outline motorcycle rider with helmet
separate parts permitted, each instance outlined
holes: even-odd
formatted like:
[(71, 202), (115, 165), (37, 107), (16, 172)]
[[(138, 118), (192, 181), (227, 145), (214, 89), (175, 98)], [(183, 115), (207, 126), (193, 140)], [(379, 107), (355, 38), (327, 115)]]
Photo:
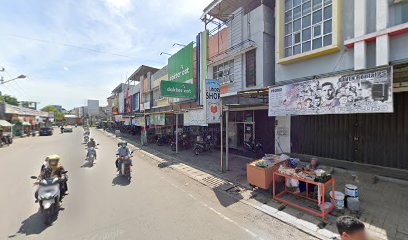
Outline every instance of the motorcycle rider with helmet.
[(116, 154), (119, 158), (117, 158), (115, 162), (115, 164), (118, 172), (119, 170), (120, 172), (120, 167), (122, 163), (122, 161), (120, 158), (127, 157), (129, 157), (129, 161), (131, 166), (133, 166), (132, 161), (130, 158), (132, 152), (127, 146), (127, 142), (125, 141), (122, 142), (117, 145), (121, 146), (119, 147)]
[[(40, 181), (44, 179), (56, 176), (60, 179), (60, 185), (61, 197), (65, 195), (68, 190), (66, 172), (64, 168), (60, 163), (61, 156), (55, 154), (47, 157), (41, 168), (41, 170), (40, 175), (39, 175), (35, 184), (39, 184)], [(38, 199), (38, 189), (35, 193), (35, 198)]]
[[(95, 138), (90, 138), (90, 140), (87, 144), (87, 148), (89, 149), (92, 148), (96, 148), (96, 144), (97, 145), (94, 139)], [(88, 159), (89, 153), (89, 152), (88, 150), (87, 157)], [(96, 150), (95, 153), (95, 159), (97, 158), (96, 154)]]

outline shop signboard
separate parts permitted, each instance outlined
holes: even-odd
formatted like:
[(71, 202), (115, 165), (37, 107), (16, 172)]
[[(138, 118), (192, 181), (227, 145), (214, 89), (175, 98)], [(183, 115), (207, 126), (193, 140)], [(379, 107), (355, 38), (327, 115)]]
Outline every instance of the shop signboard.
[(145, 118), (143, 117), (137, 117), (133, 119), (133, 123), (132, 124), (136, 126), (145, 126)]
[(205, 109), (198, 109), (194, 110), (189, 110), (189, 111), (184, 113), (184, 126), (208, 126), (207, 122), (206, 121), (206, 113)]
[(193, 74), (193, 43), (191, 43), (173, 55), (168, 59), (168, 72), (169, 80), (172, 81), (177, 82), (184, 83), (190, 80), (192, 84)]
[(121, 115), (115, 115), (115, 120), (116, 122), (120, 122), (123, 121), (123, 116)]
[(375, 113), (389, 113), (393, 112), (392, 77), (392, 67), (384, 67), (365, 71), (361, 71), (346, 75), (340, 75), (297, 83), (269, 88), (269, 116), (304, 115), (333, 114)]
[(165, 114), (153, 114), (149, 116), (150, 118), (149, 126), (150, 125), (165, 125)]
[(212, 123), (220, 123), (221, 115), (221, 110), (220, 89), (220, 84), (219, 80), (207, 79), (206, 80), (206, 114), (207, 124)]
[(163, 97), (184, 98), (195, 98), (196, 90), (195, 85), (190, 83), (182, 83), (171, 81), (161, 81), (161, 94)]

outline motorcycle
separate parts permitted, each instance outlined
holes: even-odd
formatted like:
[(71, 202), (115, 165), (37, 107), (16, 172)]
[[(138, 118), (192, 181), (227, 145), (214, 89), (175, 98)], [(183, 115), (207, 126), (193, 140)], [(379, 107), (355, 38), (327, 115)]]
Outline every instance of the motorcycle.
[(96, 151), (94, 147), (90, 147), (89, 149), (88, 147), (87, 159), (88, 163), (92, 166), (93, 166), (95, 158), (96, 158)]
[(262, 143), (258, 142), (254, 142), (252, 138), (250, 138), (249, 141), (245, 141), (244, 144), (244, 149), (248, 152), (250, 152), (262, 155), (263, 151), (263, 148)]
[(163, 136), (158, 136), (157, 140), (156, 141), (157, 146), (162, 146), (169, 143), (170, 139), (170, 136), (166, 135), (161, 135)]
[(36, 135), (36, 131), (34, 129), (32, 132), (32, 136), (35, 137)]
[(203, 152), (210, 151), (212, 150), (214, 144), (213, 143), (211, 135), (207, 135), (204, 141), (197, 141), (194, 145), (193, 151), (195, 155), (198, 155)]
[(64, 133), (64, 128), (60, 128), (61, 135), (62, 134)]
[[(61, 192), (60, 185), (61, 180), (57, 177), (51, 177), (53, 178), (42, 179), (38, 184), (38, 194), (37, 198), (40, 206), (40, 210), (43, 216), (45, 224), (49, 225), (58, 212), (60, 207), (60, 203), (63, 193)], [(65, 181), (67, 181), (67, 176), (66, 175)], [(66, 174), (67, 170), (63, 173)], [(30, 178), (36, 178), (35, 176)]]
[[(181, 133), (178, 138), (178, 147), (184, 149), (189, 149), (191, 144), (190, 145), (189, 137), (187, 133)], [(174, 137), (172, 140), (171, 138), (170, 146), (172, 150), (172, 151), (176, 151), (176, 140)]]
[(124, 176), (130, 183), (131, 179), (131, 159), (129, 159), (133, 156), (129, 155), (131, 156), (122, 157), (118, 157), (117, 161), (118, 160), (120, 161), (120, 165), (119, 167), (120, 171), (119, 172), (119, 176)]

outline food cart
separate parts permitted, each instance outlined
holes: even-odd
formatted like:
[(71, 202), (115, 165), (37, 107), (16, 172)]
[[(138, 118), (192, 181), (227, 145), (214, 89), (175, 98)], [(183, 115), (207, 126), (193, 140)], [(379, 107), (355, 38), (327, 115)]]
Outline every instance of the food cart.
[[(308, 171), (298, 168), (293, 168), (281, 166), (278, 170), (273, 173), (273, 184), (274, 188), (273, 193), (273, 199), (292, 206), (323, 218), (324, 219), (335, 207), (336, 198), (333, 195), (333, 201), (327, 202), (326, 192), (331, 188), (331, 192), (335, 192), (335, 180), (330, 174), (326, 174), (323, 170), (319, 169), (315, 171)], [(293, 182), (304, 182), (306, 186), (306, 192), (302, 193), (299, 191), (295, 191), (291, 190)], [(277, 183), (276, 179), (280, 179), (284, 177), (285, 186), (283, 191), (278, 192), (275, 187)], [(317, 196), (312, 197), (308, 194), (311, 192), (311, 187), (317, 190)], [(307, 199), (301, 203), (294, 200)]]
[[(270, 155), (266, 154), (262, 159), (259, 159), (247, 164), (247, 180), (251, 186), (257, 187), (266, 190), (272, 190), (273, 177), (273, 173), (278, 170), (281, 165), (287, 165), (287, 157), (281, 157), (277, 155)], [(279, 181), (278, 177), (275, 181)]]

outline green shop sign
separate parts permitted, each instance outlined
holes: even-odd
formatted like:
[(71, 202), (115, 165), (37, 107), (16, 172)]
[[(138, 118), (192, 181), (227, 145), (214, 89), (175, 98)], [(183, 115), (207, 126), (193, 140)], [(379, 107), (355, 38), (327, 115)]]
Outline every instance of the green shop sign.
[(196, 88), (194, 84), (186, 83), (182, 83), (171, 81), (161, 81), (161, 94), (163, 97), (184, 98), (195, 98), (196, 92)]
[(169, 79), (170, 81), (181, 82), (183, 83), (189, 81), (190, 79), (192, 84), (193, 76), (193, 43), (191, 43), (173, 55), (168, 59), (168, 73)]

